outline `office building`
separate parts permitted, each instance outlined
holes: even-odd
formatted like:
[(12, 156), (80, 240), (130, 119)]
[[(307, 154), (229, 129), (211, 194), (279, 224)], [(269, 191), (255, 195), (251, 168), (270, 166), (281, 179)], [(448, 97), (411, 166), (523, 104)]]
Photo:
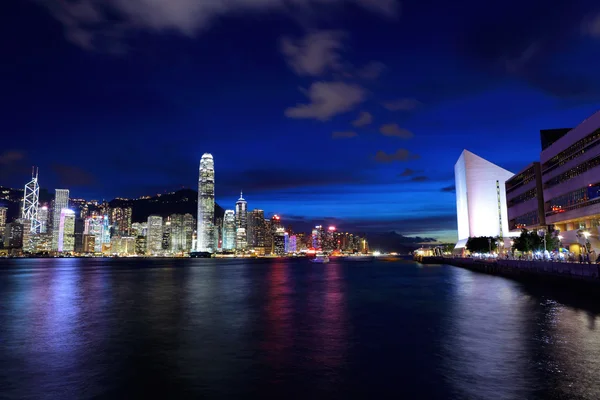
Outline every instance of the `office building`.
[(512, 232), (517, 232), (523, 229), (531, 230), (546, 226), (545, 221), (544, 202), (542, 184), (540, 162), (533, 162), (505, 182), (507, 205), (507, 210), (509, 229)]
[(298, 243), (297, 239), (297, 235), (290, 235), (289, 237), (287, 253), (295, 253), (299, 251), (297, 243)]
[(163, 218), (159, 216), (149, 216), (148, 219), (147, 250), (146, 249), (147, 254), (151, 255), (158, 254), (163, 252), (162, 246), (163, 240)]
[(23, 243), (24, 225), (18, 222), (13, 222), (5, 225), (4, 232), (4, 247), (8, 249), (20, 249), (23, 247)]
[(83, 240), (85, 228), (85, 220), (76, 216), (75, 220), (74, 231), (74, 251), (77, 253), (82, 253), (84, 249), (84, 245)]
[(465, 247), (469, 237), (478, 237), (483, 236), (508, 238), (519, 234), (509, 233), (506, 199), (506, 191), (505, 182), (511, 178), (514, 174), (464, 149), (455, 166), (455, 176), (458, 228), (458, 242), (455, 248), (456, 251), (462, 251)]
[(279, 226), (274, 233), (273, 246), (273, 250), (272, 254), (278, 255), (280, 256), (285, 254), (286, 253), (285, 248), (285, 232), (284, 228)]
[(116, 234), (120, 236), (127, 236), (131, 234), (132, 226), (132, 208), (128, 207), (118, 207), (110, 209), (110, 223), (114, 228)]
[(248, 229), (247, 233), (248, 245), (250, 248), (257, 249), (263, 249), (263, 253), (266, 245), (266, 227), (264, 215), (264, 211), (259, 209), (255, 209), (248, 213), (247, 220)]
[(147, 237), (145, 236), (138, 236), (135, 240), (135, 251), (137, 255), (143, 255), (147, 253)]
[(171, 228), (171, 222), (170, 218), (167, 218), (167, 219), (163, 221), (162, 232), (162, 249), (165, 253), (170, 252), (171, 252), (171, 244), (172, 246), (171, 239), (172, 239), (171, 234), (172, 233)]
[(147, 222), (141, 223), (135, 222), (137, 223), (132, 223), (132, 233), (136, 236), (146, 236), (147, 234)]
[(59, 227), (61, 215), (61, 210), (69, 208), (69, 189), (55, 189), (55, 197), (53, 201), (52, 212), (52, 229), (53, 237), (52, 250), (58, 250), (59, 234)]
[(241, 192), (240, 197), (236, 203), (235, 217), (236, 227), (236, 248), (239, 250), (243, 250), (248, 247), (247, 232), (248, 227), (247, 210), (247, 203), (243, 196)]
[(74, 252), (75, 236), (75, 211), (68, 209), (62, 209), (60, 214), (59, 227), (58, 252)]
[(562, 245), (577, 254), (593, 251), (600, 254), (600, 243), (598, 239), (600, 222), (600, 110), (542, 150), (540, 157), (544, 202), (546, 224), (553, 225), (560, 231)]
[(110, 243), (110, 229), (109, 220), (107, 216), (94, 215), (85, 219), (85, 223), (84, 234), (91, 235), (95, 236), (94, 245), (94, 252), (98, 253), (102, 253), (103, 244)]
[(48, 231), (48, 226), (49, 210), (48, 206), (43, 206), (38, 208), (39, 233), (47, 233)]
[(4, 229), (7, 223), (7, 207), (0, 206), (0, 229)]
[[(213, 155), (206, 153), (201, 158), (199, 170), (198, 195), (197, 237), (196, 246), (196, 250), (202, 252), (213, 252), (215, 240), (214, 235), (214, 211), (215, 203), (214, 199), (215, 193), (215, 176)], [(151, 241), (149, 240), (148, 246), (151, 247)]]
[(183, 221), (183, 229), (185, 240), (183, 251), (188, 252), (193, 249), (193, 239), (194, 233), (196, 226), (196, 222), (193, 215), (189, 214), (184, 214)]
[(222, 249), (228, 251), (236, 249), (236, 219), (234, 210), (225, 210), (224, 216), (223, 229), (223, 240)]
[(91, 254), (96, 252), (95, 247), (95, 242), (96, 238), (94, 235), (90, 234), (84, 234), (83, 237), (83, 248), (82, 252), (85, 253)]

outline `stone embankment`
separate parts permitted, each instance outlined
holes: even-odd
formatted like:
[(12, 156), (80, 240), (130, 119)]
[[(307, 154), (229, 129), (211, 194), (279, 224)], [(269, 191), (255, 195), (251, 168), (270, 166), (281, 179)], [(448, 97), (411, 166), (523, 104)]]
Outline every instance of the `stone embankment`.
[(456, 266), (475, 271), (514, 278), (534, 278), (538, 280), (543, 279), (592, 283), (600, 285), (600, 264), (552, 262), (548, 261), (496, 260), (484, 260), (468, 258), (428, 257), (423, 257), (417, 261), (423, 264), (444, 264)]

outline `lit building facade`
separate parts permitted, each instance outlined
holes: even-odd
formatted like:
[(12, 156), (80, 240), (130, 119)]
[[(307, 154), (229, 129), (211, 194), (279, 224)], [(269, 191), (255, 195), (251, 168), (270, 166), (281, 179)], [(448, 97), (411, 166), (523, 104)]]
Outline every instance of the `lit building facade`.
[(3, 231), (6, 226), (7, 222), (7, 207), (0, 207), (0, 232), (4, 232)]
[(28, 221), (29, 225), (28, 229), (30, 234), (35, 234), (39, 233), (39, 220), (38, 216), (39, 198), (39, 188), (37, 172), (32, 173), (32, 180), (25, 185), (22, 206), (22, 212), (21, 219)]
[(117, 207), (110, 210), (110, 221), (111, 225), (115, 228), (117, 235), (123, 236), (127, 236), (131, 234), (132, 226), (132, 208), (128, 207)]
[(248, 227), (247, 210), (247, 201), (243, 198), (243, 194), (241, 192), (240, 197), (236, 203), (235, 217), (236, 227), (236, 248), (239, 250), (245, 250), (248, 246), (247, 231)]
[(149, 216), (147, 224), (148, 224), (148, 233), (146, 239), (146, 253), (150, 255), (157, 254), (162, 252), (163, 230), (163, 218), (159, 216)]
[(274, 234), (273, 245), (273, 250), (272, 254), (279, 255), (283, 255), (286, 253), (285, 246), (285, 231), (283, 227), (279, 226), (276, 230)]
[(48, 228), (49, 208), (46, 206), (43, 206), (38, 208), (39, 233), (46, 233), (48, 232)]
[(85, 219), (84, 235), (91, 235), (95, 237), (94, 244), (94, 252), (98, 253), (102, 252), (103, 245), (110, 243), (110, 229), (109, 220), (108, 216), (95, 215)]
[(223, 242), (222, 246), (223, 250), (232, 250), (236, 249), (236, 225), (235, 210), (225, 210), (224, 216), (223, 227)]
[(62, 209), (60, 215), (59, 223), (59, 227), (58, 252), (73, 252), (75, 243), (75, 211), (68, 209)]
[(69, 189), (55, 189), (55, 197), (53, 202), (52, 213), (52, 231), (53, 235), (52, 250), (58, 250), (59, 234), (59, 227), (61, 216), (61, 210), (69, 208)]
[(506, 191), (505, 182), (511, 178), (514, 174), (464, 149), (455, 166), (455, 174), (458, 232), (458, 242), (456, 246), (457, 250), (464, 249), (469, 238), (484, 236), (508, 238), (519, 234), (510, 233), (508, 227), (508, 218), (506, 202)]
[(540, 162), (533, 162), (505, 182), (507, 205), (507, 210), (509, 229), (512, 232), (517, 232), (523, 229), (537, 229), (546, 225), (545, 220), (544, 203)]
[(255, 249), (261, 249), (264, 254), (264, 249), (266, 245), (266, 234), (265, 230), (266, 228), (264, 216), (264, 210), (256, 209), (248, 212), (248, 229), (247, 233), (248, 241), (248, 247)]
[(600, 243), (598, 239), (600, 222), (600, 110), (565, 134), (559, 137), (551, 144), (542, 150), (540, 158), (546, 223), (554, 225), (560, 232), (562, 245), (569, 248), (573, 253), (583, 253), (594, 250), (598, 255), (600, 251)]
[[(214, 231), (215, 183), (215, 173), (213, 155), (206, 153), (201, 157), (199, 172), (198, 195), (197, 237), (196, 244), (196, 250), (203, 252), (213, 252), (215, 240), (214, 237)], [(148, 244), (150, 248), (150, 240)]]
[(16, 222), (12, 222), (5, 225), (4, 238), (4, 247), (10, 249), (20, 249), (23, 247), (23, 243), (24, 225), (20, 223)]

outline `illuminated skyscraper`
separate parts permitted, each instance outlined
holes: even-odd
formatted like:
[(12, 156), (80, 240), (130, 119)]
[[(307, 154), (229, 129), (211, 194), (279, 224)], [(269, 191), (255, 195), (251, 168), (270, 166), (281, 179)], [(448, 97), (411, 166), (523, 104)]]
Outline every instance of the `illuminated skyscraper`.
[[(215, 176), (213, 155), (206, 153), (201, 157), (199, 172), (198, 195), (197, 237), (196, 250), (202, 252), (213, 252), (214, 248), (214, 209), (215, 203), (214, 199), (215, 193)], [(150, 240), (147, 245), (150, 247)]]
[(127, 236), (131, 234), (132, 222), (131, 223), (132, 213), (132, 208), (128, 207), (117, 207), (110, 210), (110, 222), (115, 228), (117, 234), (123, 236)]
[(32, 180), (25, 185), (22, 207), (22, 214), (21, 218), (26, 221), (28, 221), (29, 226), (25, 228), (28, 229), (30, 234), (34, 234), (39, 233), (40, 226), (38, 217), (39, 197), (39, 188), (37, 171), (32, 171)]
[(265, 231), (266, 227), (264, 217), (264, 211), (262, 210), (256, 209), (248, 213), (248, 221), (247, 223), (248, 227), (247, 234), (248, 246), (255, 249), (265, 247), (266, 233)]
[(162, 252), (163, 230), (163, 221), (162, 217), (158, 216), (149, 216), (148, 219), (147, 249), (147, 254), (156, 254)]
[(58, 250), (59, 232), (59, 227), (61, 216), (61, 210), (69, 208), (69, 189), (56, 189), (52, 212), (53, 217), (52, 236), (52, 250)]
[(247, 211), (247, 203), (243, 196), (241, 192), (240, 197), (236, 203), (235, 217), (236, 233), (236, 248), (241, 250), (242, 249), (246, 249), (248, 246), (247, 232), (248, 228)]
[(224, 216), (223, 229), (223, 250), (234, 250), (236, 247), (236, 225), (235, 210), (225, 210)]
[(2, 234), (3, 230), (4, 229), (6, 225), (7, 213), (7, 208), (5, 207), (0, 207), (0, 231), (1, 229), (0, 234)]
[(10, 249), (17, 249), (22, 248), (23, 244), (23, 240), (24, 228), (23, 224), (17, 222), (14, 222), (6, 224), (4, 232), (4, 247)]
[(183, 249), (184, 251), (188, 252), (192, 250), (193, 236), (195, 229), (196, 222), (193, 216), (189, 213), (184, 215), (183, 220), (183, 230), (185, 238), (185, 241)]
[(62, 209), (60, 213), (59, 226), (58, 249), (59, 252), (73, 252), (74, 250), (75, 238), (74, 234), (75, 230), (75, 211), (68, 209)]
[(85, 219), (84, 235), (89, 235), (94, 236), (93, 246), (94, 244), (93, 252), (100, 253), (102, 252), (102, 245), (106, 240), (107, 236), (110, 241), (110, 233), (105, 231), (109, 230), (108, 225), (108, 219), (103, 216), (96, 216), (89, 217)]
[(39, 230), (40, 233), (46, 233), (48, 230), (48, 224), (49, 210), (47, 206), (43, 206), (38, 209), (38, 217), (40, 229)]

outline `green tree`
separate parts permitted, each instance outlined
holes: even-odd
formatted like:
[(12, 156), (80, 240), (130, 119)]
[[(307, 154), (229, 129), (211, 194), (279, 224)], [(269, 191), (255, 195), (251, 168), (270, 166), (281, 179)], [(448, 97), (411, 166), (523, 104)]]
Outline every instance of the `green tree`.
[(466, 247), (469, 252), (474, 253), (489, 253), (490, 247), (490, 240), (491, 242), (491, 249), (493, 253), (497, 248), (496, 239), (492, 237), (470, 237), (467, 242)]
[[(537, 230), (531, 231), (527, 231), (526, 229), (522, 229), (520, 236), (514, 239), (513, 248), (521, 252), (544, 251), (544, 244), (543, 237), (540, 237)], [(545, 230), (546, 248), (549, 251), (558, 250), (560, 243), (557, 233), (552, 225)]]

